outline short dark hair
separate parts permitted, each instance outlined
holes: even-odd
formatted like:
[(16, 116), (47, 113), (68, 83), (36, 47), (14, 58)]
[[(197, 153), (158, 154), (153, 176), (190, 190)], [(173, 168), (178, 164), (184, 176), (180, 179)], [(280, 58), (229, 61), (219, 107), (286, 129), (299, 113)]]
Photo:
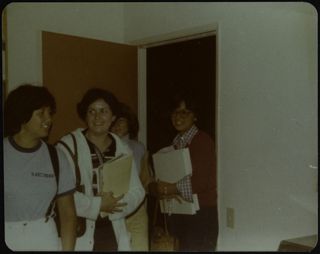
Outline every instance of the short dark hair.
[(189, 90), (181, 90), (183, 91), (178, 91), (178, 92), (174, 94), (173, 98), (172, 98), (170, 107), (171, 113), (178, 107), (180, 106), (181, 102), (183, 102), (184, 101), (186, 105), (186, 108), (190, 110), (194, 113), (195, 117), (199, 115), (199, 106), (198, 99), (196, 94)]
[(4, 106), (4, 136), (10, 136), (14, 135), (20, 131), (22, 125), (30, 120), (34, 111), (39, 109), (43, 107), (50, 107), (52, 115), (56, 110), (56, 103), (53, 95), (49, 92), (47, 88), (39, 86), (35, 86), (30, 84), (23, 84), (18, 87), (9, 93)]
[(137, 138), (138, 133), (139, 129), (139, 123), (136, 115), (129, 106), (123, 103), (120, 103), (119, 112), (118, 111), (117, 119), (119, 118), (123, 118), (127, 119), (128, 125), (128, 129), (129, 137), (130, 139), (134, 139)]
[(104, 89), (98, 88), (90, 88), (84, 95), (82, 99), (77, 105), (77, 111), (80, 118), (85, 122), (86, 118), (87, 111), (90, 105), (94, 102), (99, 99), (103, 99), (109, 106), (113, 114), (113, 115), (117, 115), (118, 111), (118, 105), (119, 103), (117, 99), (111, 92)]

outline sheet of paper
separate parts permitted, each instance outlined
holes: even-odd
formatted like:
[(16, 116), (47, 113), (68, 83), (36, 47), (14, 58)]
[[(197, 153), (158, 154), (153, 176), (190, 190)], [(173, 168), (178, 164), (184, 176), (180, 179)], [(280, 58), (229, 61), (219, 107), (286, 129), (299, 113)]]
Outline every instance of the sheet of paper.
[(182, 203), (180, 203), (176, 200), (175, 199), (165, 200), (161, 200), (160, 203), (161, 212), (163, 213), (182, 214), (186, 214), (190, 215), (197, 214), (195, 213), (199, 210), (199, 206), (197, 194), (193, 194), (193, 202), (189, 202), (182, 200)]

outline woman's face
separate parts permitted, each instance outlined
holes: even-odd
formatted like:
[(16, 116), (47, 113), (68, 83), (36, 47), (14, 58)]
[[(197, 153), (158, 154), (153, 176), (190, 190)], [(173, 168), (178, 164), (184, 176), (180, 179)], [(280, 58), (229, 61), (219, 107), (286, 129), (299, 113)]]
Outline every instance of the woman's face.
[(35, 110), (32, 115), (29, 121), (21, 125), (21, 131), (26, 134), (32, 138), (37, 139), (43, 138), (48, 136), (50, 128), (52, 124), (52, 116), (50, 107), (42, 107), (42, 108)]
[(111, 129), (111, 131), (121, 137), (125, 136), (127, 135), (129, 131), (128, 126), (128, 122), (126, 118), (122, 117), (121, 117), (117, 119)]
[(174, 127), (178, 132), (182, 133), (190, 129), (194, 123), (196, 119), (194, 113), (186, 108), (186, 105), (184, 101), (182, 101), (178, 107), (172, 112), (171, 116), (171, 120)]
[(115, 117), (112, 112), (110, 106), (102, 99), (97, 99), (97, 100), (90, 104), (87, 111), (86, 118), (86, 122), (88, 127), (88, 131), (97, 135), (105, 134), (108, 133), (111, 124), (115, 119)]

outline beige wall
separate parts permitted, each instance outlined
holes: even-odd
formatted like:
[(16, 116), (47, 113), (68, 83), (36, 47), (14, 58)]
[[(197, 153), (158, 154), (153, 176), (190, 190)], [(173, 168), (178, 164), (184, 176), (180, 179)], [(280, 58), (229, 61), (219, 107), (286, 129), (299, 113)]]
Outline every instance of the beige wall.
[[(283, 239), (317, 233), (317, 57), (317, 13), (313, 7), (305, 3), (156, 3), (133, 3), (125, 6), (125, 39), (129, 42), (133, 42), (178, 34), (182, 31), (203, 30), (211, 26), (217, 26), (218, 50), (218, 121), (217, 132), (218, 148), (219, 206), (220, 228), (218, 249), (234, 251), (241, 250), (277, 250), (279, 242)], [(231, 229), (226, 227), (226, 207), (235, 208), (235, 228)]]

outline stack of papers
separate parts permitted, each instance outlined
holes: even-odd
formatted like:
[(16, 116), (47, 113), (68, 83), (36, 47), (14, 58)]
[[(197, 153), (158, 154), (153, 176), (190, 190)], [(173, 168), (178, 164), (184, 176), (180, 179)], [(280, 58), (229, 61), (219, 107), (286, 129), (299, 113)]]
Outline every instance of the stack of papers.
[(170, 213), (179, 214), (187, 214), (191, 215), (196, 214), (196, 212), (200, 209), (199, 207), (198, 198), (197, 194), (193, 194), (193, 201), (192, 203), (182, 200), (182, 203), (180, 203), (175, 199), (165, 200), (161, 200), (160, 203), (161, 212), (163, 213), (172, 214)]
[[(183, 178), (188, 175), (192, 175), (192, 167), (189, 150), (188, 148), (178, 149), (179, 150), (167, 149), (165, 148), (154, 154), (153, 155), (153, 160), (156, 179), (159, 180), (170, 183), (175, 183), (179, 181)], [(182, 203), (179, 203), (176, 199), (166, 200), (161, 200), (160, 203), (161, 212), (164, 213), (189, 214), (195, 214), (199, 209), (199, 205), (198, 201), (197, 194), (193, 194), (193, 202), (189, 202), (182, 200)]]

